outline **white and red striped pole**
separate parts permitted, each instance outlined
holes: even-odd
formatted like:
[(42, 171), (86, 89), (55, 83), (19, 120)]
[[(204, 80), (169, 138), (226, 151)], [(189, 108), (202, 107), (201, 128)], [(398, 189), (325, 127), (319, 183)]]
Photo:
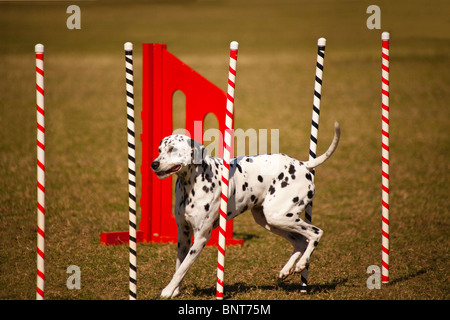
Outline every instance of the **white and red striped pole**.
[(234, 41), (230, 43), (230, 52), (229, 71), (227, 97), (225, 126), (223, 160), (222, 181), (221, 185), (222, 195), (221, 193), (219, 232), (217, 277), (216, 298), (220, 300), (223, 300), (224, 280), (225, 252), (226, 244), (227, 205), (228, 201), (228, 191), (229, 169), (229, 165), (233, 152), (232, 146), (233, 142), (234, 103), (235, 82), (237, 61), (238, 42)]
[(35, 47), (36, 61), (36, 92), (37, 114), (37, 279), (36, 300), (44, 300), (44, 289), (45, 271), (44, 267), (45, 237), (45, 136), (44, 105), (44, 46), (38, 43)]
[(382, 35), (382, 273), (382, 283), (389, 283), (389, 46), (390, 34), (387, 32), (383, 32)]

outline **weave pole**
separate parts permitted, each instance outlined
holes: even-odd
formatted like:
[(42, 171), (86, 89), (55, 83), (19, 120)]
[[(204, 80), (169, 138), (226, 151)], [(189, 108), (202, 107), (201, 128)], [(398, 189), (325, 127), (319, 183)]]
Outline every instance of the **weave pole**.
[(37, 116), (37, 279), (36, 300), (44, 300), (45, 265), (44, 267), (45, 259), (44, 253), (45, 251), (45, 144), (44, 93), (44, 46), (40, 44), (35, 45), (36, 65), (36, 94)]
[[(317, 43), (318, 47), (315, 77), (313, 104), (312, 119), (310, 140), (309, 161), (310, 161), (316, 158), (317, 147), (319, 126), (320, 106), (321, 100), (321, 95), (323, 72), (324, 61), (326, 40), (325, 38), (319, 38)], [(308, 266), (301, 272), (301, 291), (306, 292), (307, 285), (308, 279)], [(311, 225), (312, 219), (312, 209), (314, 203), (310, 202), (305, 209), (305, 221)], [(314, 168), (311, 173), (312, 175), (312, 180), (314, 181), (315, 172)]]
[(383, 32), (382, 35), (382, 283), (389, 283), (389, 48), (390, 34), (387, 32)]
[(129, 198), (129, 300), (136, 300), (137, 294), (137, 261), (136, 252), (137, 248), (136, 231), (136, 226), (137, 222), (136, 215), (136, 181), (135, 150), (135, 143), (134, 100), (133, 60), (133, 44), (129, 42), (124, 44), (125, 56), (126, 76), (127, 126), (128, 148), (128, 176)]
[(225, 252), (226, 244), (226, 233), (227, 215), (228, 193), (229, 167), (230, 159), (233, 153), (232, 145), (233, 141), (234, 104), (234, 96), (237, 60), (238, 46), (238, 42), (234, 41), (230, 43), (230, 52), (229, 71), (227, 97), (225, 126), (223, 160), (222, 181), (221, 185), (222, 195), (221, 193), (219, 232), (218, 251), (217, 279), (216, 296), (217, 300), (223, 300), (224, 282)]

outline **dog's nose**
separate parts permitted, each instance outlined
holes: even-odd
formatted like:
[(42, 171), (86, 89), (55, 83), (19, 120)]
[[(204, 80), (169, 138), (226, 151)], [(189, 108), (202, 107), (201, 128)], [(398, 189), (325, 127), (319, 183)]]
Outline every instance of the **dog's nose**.
[(152, 162), (151, 165), (152, 169), (154, 170), (158, 169), (159, 165), (160, 167), (160, 162), (156, 160)]

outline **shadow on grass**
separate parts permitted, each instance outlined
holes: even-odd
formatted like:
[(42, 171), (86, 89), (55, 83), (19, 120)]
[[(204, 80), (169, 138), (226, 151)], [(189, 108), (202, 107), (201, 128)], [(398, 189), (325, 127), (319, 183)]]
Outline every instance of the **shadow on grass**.
[(245, 243), (245, 241), (251, 240), (255, 238), (260, 238), (260, 236), (254, 234), (244, 233), (234, 233), (233, 237), (239, 239), (243, 239)]
[(395, 278), (393, 280), (391, 276), (391, 279), (389, 281), (389, 283), (390, 285), (405, 281), (409, 280), (416, 277), (426, 273), (428, 271), (425, 269), (421, 269), (415, 272), (411, 273), (410, 273), (401, 277)]
[[(236, 295), (248, 293), (258, 290), (267, 291), (283, 291), (286, 293), (300, 293), (302, 288), (298, 282), (281, 282), (271, 285), (264, 285), (260, 286), (247, 284), (242, 282), (236, 282), (233, 284), (226, 284), (224, 289), (229, 299), (233, 299)], [(344, 278), (334, 279), (328, 282), (316, 284), (310, 284), (307, 288), (307, 294), (313, 295), (323, 293), (329, 293), (336, 289), (337, 287), (346, 284), (348, 281), (348, 277)], [(216, 286), (202, 287), (195, 286), (193, 289), (191, 294), (198, 299), (210, 299), (216, 295)], [(421, 269), (417, 271), (401, 277), (392, 279), (389, 283), (390, 285), (409, 280), (410, 279), (424, 274), (428, 271), (424, 269)], [(179, 298), (183, 299), (183, 294), (181, 294)], [(159, 297), (155, 297), (157, 300)]]
[(308, 286), (308, 293), (311, 294), (329, 292), (336, 289), (337, 286), (345, 284), (348, 280), (348, 278), (344, 278), (340, 279), (333, 279), (333, 281), (322, 284), (312, 284)]
[[(232, 297), (237, 294), (241, 294), (246, 293), (257, 290), (270, 291), (277, 291), (281, 290), (290, 293), (298, 293), (301, 291), (301, 287), (299, 283), (289, 283), (281, 282), (277, 284), (271, 285), (265, 285), (261, 286), (253, 285), (249, 285), (241, 282), (237, 282), (233, 284), (227, 284), (224, 289), (228, 295)], [(319, 284), (312, 284), (307, 287), (307, 294), (314, 294), (326, 292), (329, 292), (336, 289), (337, 286), (345, 284), (348, 280), (348, 278), (344, 278), (342, 279), (335, 279), (330, 282)], [(216, 287), (200, 288), (196, 287), (193, 291), (193, 295), (200, 297), (210, 298), (210, 297), (215, 295), (216, 291)]]

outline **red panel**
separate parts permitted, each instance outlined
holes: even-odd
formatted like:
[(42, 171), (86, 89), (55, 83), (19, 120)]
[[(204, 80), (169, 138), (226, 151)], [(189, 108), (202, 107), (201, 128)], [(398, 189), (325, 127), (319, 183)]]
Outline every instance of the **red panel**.
[[(141, 193), (141, 220), (139, 226), (142, 232), (142, 242), (177, 242), (177, 229), (175, 219), (172, 213), (172, 177), (162, 180), (157, 177), (150, 168), (150, 164), (158, 155), (158, 148), (161, 140), (172, 133), (173, 129), (172, 103), (174, 91), (181, 90), (186, 95), (186, 129), (198, 142), (203, 142), (201, 137), (194, 136), (194, 122), (199, 120), (202, 124), (208, 113), (213, 113), (218, 119), (219, 129), (223, 135), (225, 129), (226, 93), (205, 78), (166, 50), (166, 44), (143, 44), (143, 109), (141, 115), (143, 123), (141, 139), (142, 143), (142, 161), (141, 172), (142, 176)], [(228, 245), (243, 244), (243, 239), (233, 239), (233, 221), (229, 221), (227, 225), (226, 241)], [(217, 245), (218, 239), (218, 229), (213, 231), (208, 245)], [(103, 239), (116, 243), (124, 240), (114, 240), (114, 235), (111, 239), (102, 234)], [(219, 157), (223, 154), (222, 140), (220, 138)]]

